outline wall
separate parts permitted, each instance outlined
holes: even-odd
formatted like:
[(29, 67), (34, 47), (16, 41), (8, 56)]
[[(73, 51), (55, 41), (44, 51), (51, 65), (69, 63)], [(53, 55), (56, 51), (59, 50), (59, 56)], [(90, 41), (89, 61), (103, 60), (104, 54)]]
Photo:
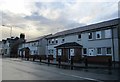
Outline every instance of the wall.
[(2, 55), (2, 45), (3, 45), (1, 40), (0, 43), (0, 55)]
[(39, 44), (38, 49), (39, 55), (46, 55), (46, 51), (47, 41), (45, 38), (43, 38), (39, 40)]
[(87, 56), (88, 54), (88, 49), (90, 48), (94, 48), (95, 52), (94, 51), (94, 55), (97, 55), (97, 48), (102, 48), (102, 55), (106, 55), (106, 49), (105, 51), (106, 47), (111, 47), (112, 53), (111, 52), (112, 58), (112, 60), (118, 61), (118, 45), (117, 41), (118, 43), (117, 34), (117, 28), (115, 28), (113, 29), (114, 37), (113, 35), (114, 39), (114, 51), (115, 59), (113, 56), (113, 47), (112, 40), (113, 42), (112, 38), (105, 38), (105, 33), (104, 28), (102, 31), (101, 29), (101, 34), (102, 38), (100, 39), (96, 39), (96, 33), (97, 32), (93, 31), (93, 40), (88, 40), (88, 34), (90, 31), (82, 33), (81, 35), (81, 39), (78, 39), (78, 34), (80, 33), (76, 34), (73, 34), (64, 36), (60, 36), (56, 38), (48, 39), (48, 41), (54, 39), (54, 40), (57, 39), (58, 41), (57, 45), (56, 43), (52, 44), (49, 44), (49, 42), (47, 47), (46, 45), (47, 50), (46, 48), (47, 54), (49, 54), (49, 50), (52, 50), (50, 49), (54, 50), (53, 54), (55, 58), (56, 56), (56, 49), (54, 47), (58, 45), (63, 44), (62, 42), (61, 42), (63, 38), (65, 39), (64, 43), (71, 42), (76, 42), (80, 44), (81, 45), (83, 45), (83, 48), (87, 48)]

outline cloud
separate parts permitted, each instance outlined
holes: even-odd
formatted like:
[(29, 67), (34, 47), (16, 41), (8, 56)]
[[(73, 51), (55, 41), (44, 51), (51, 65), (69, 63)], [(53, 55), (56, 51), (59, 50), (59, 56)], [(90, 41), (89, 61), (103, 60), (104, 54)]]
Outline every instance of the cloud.
[[(3, 11), (1, 13), (3, 12), (3, 16), (1, 15), (3, 18), (3, 24), (10, 26), (13, 26), (13, 33), (12, 31), (13, 36), (19, 36), (19, 35), (21, 32), (26, 34), (26, 37), (27, 39), (44, 35), (52, 33), (56, 33), (56, 32), (60, 31), (77, 27), (83, 26), (87, 24), (97, 23), (98, 22), (112, 19), (118, 17), (117, 12), (118, 14), (118, 0), (115, 0), (114, 2), (111, 0), (110, 1), (106, 0), (103, 2), (100, 1), (100, 0), (89, 2), (91, 1), (86, 1), (80, 0), (82, 1), (77, 0), (73, 1), (67, 1), (69, 0), (61, 1), (51, 0), (51, 3), (50, 1), (36, 0), (31, 1), (29, 0), (0, 0), (0, 11)], [(10, 29), (9, 27), (4, 27), (2, 37), (3, 35), (3, 38), (9, 37)], [(2, 22), (1, 20), (1, 24), (2, 26)], [(2, 20), (1, 16), (0, 19)]]

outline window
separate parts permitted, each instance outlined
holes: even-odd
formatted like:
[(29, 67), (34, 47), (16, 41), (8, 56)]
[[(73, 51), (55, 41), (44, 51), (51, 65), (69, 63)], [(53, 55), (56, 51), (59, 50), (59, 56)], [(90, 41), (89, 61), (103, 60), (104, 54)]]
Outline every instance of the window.
[(56, 38), (56, 43), (58, 43), (58, 40)]
[(34, 55), (36, 53), (35, 49), (34, 51)]
[(100, 55), (102, 54), (102, 49), (101, 48), (97, 48), (97, 54)]
[(54, 39), (52, 39), (52, 45), (54, 43)]
[(94, 49), (92, 48), (90, 49), (89, 50), (89, 56), (94, 56)]
[(34, 46), (33, 42), (32, 45), (33, 46)]
[(85, 48), (83, 48), (83, 54), (87, 54), (87, 49)]
[(61, 56), (62, 54), (62, 50), (60, 49), (58, 49), (58, 55)]
[(111, 29), (107, 29), (109, 30), (105, 30), (105, 38), (111, 38)]
[(79, 34), (78, 37), (78, 39), (81, 39), (81, 34)]
[(64, 40), (66, 39), (62, 39), (62, 42), (66, 41)]
[(54, 41), (51, 42), (54, 43)]
[(49, 55), (51, 52), (51, 50), (48, 50)]
[(74, 49), (70, 49), (70, 56), (74, 56), (75, 54), (75, 50)]
[(99, 32), (96, 32), (96, 39), (101, 39), (101, 31), (97, 31)]
[(106, 48), (106, 53), (107, 55), (111, 55), (111, 48), (109, 47), (110, 48)]
[(50, 40), (48, 42), (50, 45)]
[(51, 52), (53, 55), (54, 51), (53, 48), (51, 51), (53, 52)]
[(88, 33), (88, 38), (90, 39), (94, 38), (92, 36), (92, 33)]
[(36, 44), (37, 43), (34, 43), (34, 47)]

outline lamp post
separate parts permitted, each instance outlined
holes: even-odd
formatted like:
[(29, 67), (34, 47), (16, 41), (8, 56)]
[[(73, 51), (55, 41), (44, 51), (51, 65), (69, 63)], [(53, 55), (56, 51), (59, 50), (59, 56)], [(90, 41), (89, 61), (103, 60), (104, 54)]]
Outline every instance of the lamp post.
[(10, 39), (12, 36), (12, 26), (7, 26), (3, 24), (3, 10), (1, 13), (2, 22), (2, 26), (5, 27), (10, 27)]
[[(4, 27), (10, 27), (10, 42), (12, 38), (11, 39), (12, 35), (12, 26), (1, 25)], [(11, 41), (9, 44), (9, 54), (11, 58)]]

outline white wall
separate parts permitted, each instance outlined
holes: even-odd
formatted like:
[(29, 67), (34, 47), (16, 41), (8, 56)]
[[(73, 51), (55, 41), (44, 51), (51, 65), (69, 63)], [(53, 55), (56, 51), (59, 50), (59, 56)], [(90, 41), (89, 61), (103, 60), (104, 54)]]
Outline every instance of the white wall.
[[(108, 38), (105, 38), (105, 34), (103, 29), (101, 32), (102, 36), (101, 34), (102, 38), (100, 39), (96, 39), (96, 32), (93, 32), (93, 40), (89, 40), (88, 38), (88, 34), (89, 32), (82, 33), (81, 35), (81, 39), (78, 39), (78, 36), (79, 32), (78, 34), (74, 34), (63, 36), (62, 36), (55, 38), (50, 39), (48, 40), (57, 39), (58, 41), (58, 43), (56, 44), (48, 44), (47, 48), (46, 46), (47, 50), (46, 48), (47, 51), (47, 55), (48, 53), (49, 55), (48, 50), (53, 49), (54, 51), (54, 57), (56, 57), (56, 51), (55, 50), (57, 50), (53, 47), (60, 45), (61, 44), (64, 44), (61, 42), (63, 37), (65, 39), (64, 43), (65, 43), (70, 42), (76, 42), (80, 44), (81, 45), (83, 45), (83, 48), (87, 48), (87, 56), (89, 52), (88, 50), (91, 48), (95, 49), (94, 50), (94, 53), (92, 54), (97, 55), (97, 50), (96, 52), (97, 48), (103, 48), (104, 49), (108, 47), (111, 47), (111, 51), (113, 47), (112, 44), (112, 39), (110, 38), (106, 39)], [(115, 53), (115, 60), (118, 61), (118, 50), (117, 41), (119, 40), (115, 39), (114, 38), (115, 51), (114, 49)], [(106, 53), (105, 49), (104, 51), (103, 49), (102, 53)], [(111, 54), (112, 56), (113, 59), (113, 50)]]
[[(10, 45), (8, 41), (3, 45), (3, 51), (5, 56), (10, 56), (10, 49), (9, 45)], [(6, 51), (7, 49), (7, 53)]]

